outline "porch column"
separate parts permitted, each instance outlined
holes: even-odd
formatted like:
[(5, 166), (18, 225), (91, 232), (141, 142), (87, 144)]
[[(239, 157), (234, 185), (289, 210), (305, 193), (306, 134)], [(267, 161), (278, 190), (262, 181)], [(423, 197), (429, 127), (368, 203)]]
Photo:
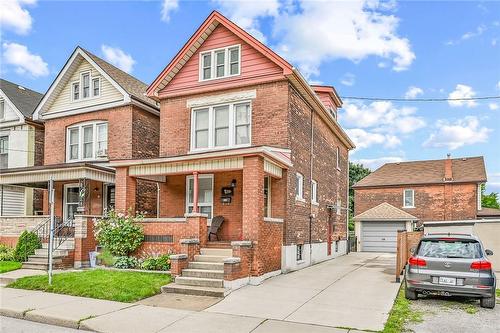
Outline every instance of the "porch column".
[(199, 172), (195, 171), (193, 173), (193, 213), (198, 213), (198, 190), (199, 189), (198, 182), (198, 173)]
[(262, 157), (256, 156), (252, 156), (248, 157), (244, 157), (243, 170), (243, 182), (242, 189), (243, 193), (242, 214), (242, 236), (243, 240), (258, 241), (260, 225), (263, 223), (264, 197), (264, 162)]
[(127, 167), (117, 167), (115, 175), (115, 210), (124, 213), (128, 212), (130, 208), (135, 215), (136, 203), (136, 191), (137, 183), (136, 178), (129, 176)]

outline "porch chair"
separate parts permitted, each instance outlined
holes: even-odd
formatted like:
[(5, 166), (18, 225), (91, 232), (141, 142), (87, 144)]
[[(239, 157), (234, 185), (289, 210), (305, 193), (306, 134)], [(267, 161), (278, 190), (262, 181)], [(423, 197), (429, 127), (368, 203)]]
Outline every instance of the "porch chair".
[(217, 232), (220, 227), (224, 221), (224, 217), (222, 216), (215, 216), (217, 217), (213, 217), (212, 220), (209, 230), (208, 240), (210, 241), (211, 240), (210, 237), (212, 234), (215, 235), (217, 242), (218, 240)]

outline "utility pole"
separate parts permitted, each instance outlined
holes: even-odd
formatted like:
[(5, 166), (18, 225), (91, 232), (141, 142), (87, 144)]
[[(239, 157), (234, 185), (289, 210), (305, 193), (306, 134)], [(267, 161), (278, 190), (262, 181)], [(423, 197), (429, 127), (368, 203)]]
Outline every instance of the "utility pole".
[(49, 181), (48, 192), (50, 211), (50, 229), (49, 236), (48, 255), (49, 261), (48, 266), (48, 279), (49, 285), (52, 285), (52, 276), (53, 256), (53, 251), (52, 251), (54, 239), (54, 226), (55, 222), (54, 209), (54, 196), (55, 198), (54, 181), (52, 176)]

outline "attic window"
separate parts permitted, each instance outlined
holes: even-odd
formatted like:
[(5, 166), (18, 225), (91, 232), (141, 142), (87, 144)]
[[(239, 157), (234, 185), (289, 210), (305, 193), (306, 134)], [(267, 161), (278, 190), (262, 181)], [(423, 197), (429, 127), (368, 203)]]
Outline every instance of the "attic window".
[(100, 96), (100, 77), (93, 77), (90, 71), (86, 72), (80, 73), (80, 78), (78, 81), (71, 83), (71, 97), (73, 101), (76, 101), (96, 97)]
[(331, 115), (334, 119), (337, 119), (337, 115), (333, 108), (331, 107), (329, 107), (328, 110)]
[(5, 117), (5, 104), (3, 99), (0, 99), (0, 119), (4, 119)]
[(241, 57), (240, 52), (240, 45), (233, 46), (212, 50), (200, 53), (200, 61), (199, 76), (201, 81), (216, 79), (238, 75), (240, 74)]

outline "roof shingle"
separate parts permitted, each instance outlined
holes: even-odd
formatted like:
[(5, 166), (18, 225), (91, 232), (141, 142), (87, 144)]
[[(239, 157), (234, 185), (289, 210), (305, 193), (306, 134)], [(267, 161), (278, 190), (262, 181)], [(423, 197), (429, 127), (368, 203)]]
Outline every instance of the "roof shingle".
[[(435, 184), (440, 184), (445, 183), (444, 176), (445, 176), (445, 159), (440, 160), (429, 160), (393, 163), (389, 163), (385, 164), (355, 184), (353, 188), (402, 185)], [(450, 181), (446, 181), (446, 183), (455, 183), (472, 182), (476, 183), (485, 182), (487, 179), (483, 156), (478, 157), (456, 158), (452, 160), (452, 173), (453, 179)]]
[(380, 204), (359, 214), (353, 218), (356, 221), (410, 221), (414, 221), (418, 220), (418, 218), (400, 209), (395, 207), (388, 203), (384, 202)]
[(19, 85), (3, 79), (0, 79), (0, 88), (8, 98), (15, 106), (24, 116), (24, 117), (31, 118), (34, 111), (36, 107), (42, 98), (43, 94), (37, 92)]

